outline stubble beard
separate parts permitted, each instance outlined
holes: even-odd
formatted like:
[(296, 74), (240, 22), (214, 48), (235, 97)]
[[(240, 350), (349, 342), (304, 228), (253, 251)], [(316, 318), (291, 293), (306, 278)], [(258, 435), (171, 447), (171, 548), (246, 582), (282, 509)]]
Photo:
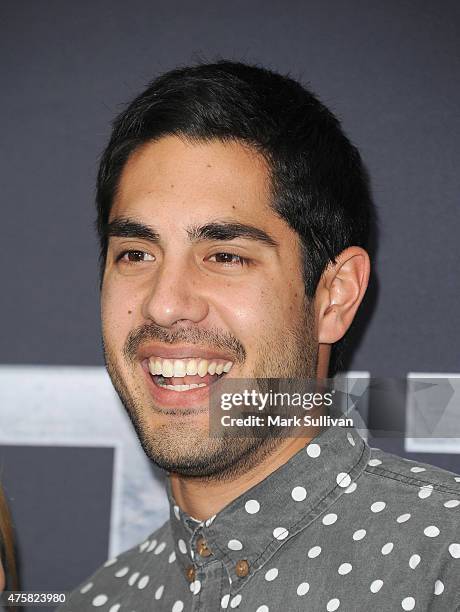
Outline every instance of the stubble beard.
[[(211, 437), (203, 429), (177, 417), (172, 417), (171, 422), (154, 427), (150, 426), (146, 408), (141, 399), (145, 391), (136, 388), (133, 381), (128, 385), (115, 356), (105, 345), (103, 340), (105, 364), (113, 385), (131, 421), (147, 457), (163, 470), (186, 477), (212, 481), (226, 481), (231, 480), (255, 467), (276, 450), (286, 438), (267, 431), (265, 435), (236, 437), (230, 432), (223, 432), (221, 437)], [(302, 317), (295, 327), (287, 328), (276, 338), (270, 338), (259, 348), (259, 356), (253, 371), (247, 378), (315, 378), (317, 363), (317, 343), (314, 333), (314, 317), (312, 305), (308, 305), (305, 309)]]

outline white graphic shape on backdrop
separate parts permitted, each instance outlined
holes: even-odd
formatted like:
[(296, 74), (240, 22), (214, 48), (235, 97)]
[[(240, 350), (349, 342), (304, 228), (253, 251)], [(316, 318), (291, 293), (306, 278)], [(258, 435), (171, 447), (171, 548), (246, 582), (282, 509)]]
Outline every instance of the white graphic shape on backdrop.
[(367, 441), (369, 436), (368, 427), (369, 412), (368, 397), (367, 391), (370, 383), (370, 373), (366, 371), (352, 371), (338, 374), (334, 377), (334, 389), (339, 392), (335, 394), (334, 405), (334, 412), (352, 419), (353, 424), (361, 437)]
[(114, 464), (109, 555), (114, 556), (138, 543), (167, 519), (169, 515), (169, 506), (159, 470), (153, 471), (152, 464), (144, 453), (129, 419), (118, 398), (104, 367), (30, 366), (0, 366), (0, 444), (41, 446), (108, 447), (114, 448)]
[(408, 373), (407, 377), (405, 450), (409, 452), (460, 453), (460, 374), (436, 373)]

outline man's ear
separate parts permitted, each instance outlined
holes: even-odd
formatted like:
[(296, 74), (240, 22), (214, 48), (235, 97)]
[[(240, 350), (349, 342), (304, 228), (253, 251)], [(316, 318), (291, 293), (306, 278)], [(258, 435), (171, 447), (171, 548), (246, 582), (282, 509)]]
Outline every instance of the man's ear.
[(367, 288), (370, 272), (370, 262), (368, 253), (362, 247), (352, 246), (341, 252), (336, 258), (336, 263), (328, 265), (320, 280), (315, 295), (315, 309), (317, 321), (317, 335), (319, 344), (333, 344), (342, 338), (350, 326)]

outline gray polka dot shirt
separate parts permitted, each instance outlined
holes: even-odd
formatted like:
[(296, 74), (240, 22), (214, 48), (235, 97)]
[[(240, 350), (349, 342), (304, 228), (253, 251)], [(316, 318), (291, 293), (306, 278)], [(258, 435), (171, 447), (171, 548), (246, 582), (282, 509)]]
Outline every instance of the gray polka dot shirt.
[(455, 612), (460, 609), (460, 476), (429, 465), (422, 465), (369, 447), (353, 428), (334, 427), (324, 431), (271, 475), (231, 503), (215, 516), (200, 522), (181, 511), (175, 503), (168, 481), (168, 495), (171, 507), (170, 520), (139, 545), (109, 561), (74, 591), (60, 612), (93, 611), (96, 607), (105, 612), (214, 612), (237, 609), (241, 612), (370, 612), (395, 612), (402, 610)]

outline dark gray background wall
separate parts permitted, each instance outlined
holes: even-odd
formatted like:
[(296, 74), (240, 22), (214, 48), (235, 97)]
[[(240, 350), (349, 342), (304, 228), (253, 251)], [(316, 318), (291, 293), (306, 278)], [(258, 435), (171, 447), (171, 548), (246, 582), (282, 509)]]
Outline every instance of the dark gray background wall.
[[(360, 319), (361, 336), (348, 369), (369, 371), (373, 376), (406, 376), (406, 372), (459, 372), (460, 292), (459, 256), (460, 128), (460, 4), (455, 0), (430, 1), (378, 0), (235, 1), (230, 2), (133, 0), (121, 1), (3, 0), (0, 5), (0, 181), (1, 221), (0, 364), (52, 364), (101, 365), (96, 239), (93, 229), (93, 195), (98, 156), (108, 137), (111, 119), (154, 75), (197, 58), (212, 59), (223, 57), (258, 62), (304, 80), (339, 117), (353, 142), (359, 146), (370, 173), (379, 216), (380, 236), (369, 300)], [(12, 469), (3, 475), (17, 522), (27, 522), (21, 509), (28, 501), (13, 484), (21, 473), (23, 450), (5, 449), (2, 465)], [(46, 552), (26, 574), (35, 589), (50, 569)], [(458, 456), (427, 455), (420, 459), (459, 471)], [(73, 581), (64, 561), (54, 584), (67, 588)], [(93, 555), (94, 567), (99, 563), (107, 531), (102, 531), (98, 549)], [(41, 510), (35, 517), (38, 526), (47, 513)], [(90, 563), (77, 570), (88, 575)], [(104, 490), (101, 508), (110, 494)], [(78, 491), (78, 478), (75, 474), (74, 491)]]
[(77, 2), (3, 0), (0, 6), (1, 126), (2, 278), (0, 363), (101, 364), (95, 235), (93, 231), (93, 188), (98, 156), (108, 137), (110, 120), (145, 83), (159, 73), (199, 56), (211, 59), (220, 56), (259, 62), (302, 79), (338, 114), (353, 142), (359, 146), (369, 169), (380, 218), (380, 246), (374, 268), (379, 288), (372, 319), (349, 367), (368, 370), (374, 375), (405, 375), (407, 371), (459, 372), (460, 290), (459, 251), (460, 65), (460, 4), (454, 1), (355, 0), (251, 1), (217, 2), (134, 0), (127, 2), (107, 0)]

